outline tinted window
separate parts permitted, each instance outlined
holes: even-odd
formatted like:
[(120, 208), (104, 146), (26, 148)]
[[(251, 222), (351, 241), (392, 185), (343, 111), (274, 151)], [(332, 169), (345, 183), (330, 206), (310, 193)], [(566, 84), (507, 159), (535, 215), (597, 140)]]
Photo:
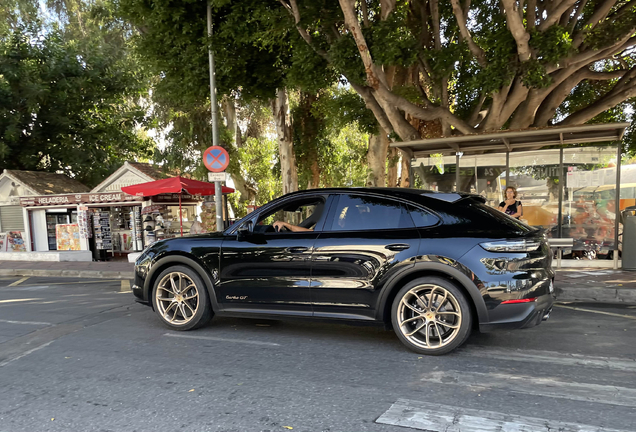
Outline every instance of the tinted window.
[(288, 201), (260, 215), (254, 228), (254, 232), (273, 232), (272, 224), (277, 220), (284, 221), (299, 226), (313, 230), (320, 218), (324, 209), (324, 200), (321, 196), (320, 197), (304, 198), (296, 200)]
[(502, 212), (498, 210), (481, 203), (471, 203), (470, 207), (474, 208), (477, 212), (491, 220), (491, 223), (497, 224), (505, 228), (511, 229), (520, 233), (528, 233), (536, 230), (521, 222), (513, 218), (506, 215)]
[(341, 195), (337, 203), (331, 228), (332, 231), (351, 231), (368, 230), (389, 229), (410, 228), (414, 227), (412, 220), (401, 204), (393, 201), (372, 197), (345, 195)]
[(439, 222), (439, 218), (428, 211), (417, 208), (410, 206), (406, 206), (411, 216), (416, 227), (427, 227), (435, 225)]

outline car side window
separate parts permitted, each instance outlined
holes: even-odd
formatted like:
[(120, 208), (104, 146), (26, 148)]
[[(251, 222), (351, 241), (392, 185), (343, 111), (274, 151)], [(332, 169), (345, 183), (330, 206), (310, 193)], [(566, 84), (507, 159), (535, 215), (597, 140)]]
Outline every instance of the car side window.
[(325, 200), (323, 197), (317, 197), (307, 198), (305, 198), (286, 202), (259, 216), (254, 227), (253, 231), (264, 233), (276, 232), (272, 226), (275, 221), (282, 221), (311, 230), (315, 229), (317, 223), (320, 219), (324, 210)]
[(330, 231), (350, 231), (373, 230), (414, 228), (413, 221), (401, 203), (380, 198), (357, 195), (340, 195), (336, 207), (333, 219), (330, 226)]
[(420, 228), (433, 226), (439, 223), (439, 218), (430, 212), (413, 206), (407, 205), (406, 207), (411, 216), (416, 227)]

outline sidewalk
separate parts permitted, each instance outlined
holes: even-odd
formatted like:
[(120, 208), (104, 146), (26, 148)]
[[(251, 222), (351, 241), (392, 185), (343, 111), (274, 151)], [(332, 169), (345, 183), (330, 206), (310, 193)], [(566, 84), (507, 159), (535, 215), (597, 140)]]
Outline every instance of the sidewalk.
[[(558, 300), (566, 302), (571, 301), (577, 301), (636, 304), (636, 272), (617, 270), (586, 268), (567, 268), (556, 271), (555, 286)], [(116, 279), (132, 279), (134, 264), (126, 262), (37, 262), (15, 261), (0, 261), (0, 276), (70, 277)]]
[(47, 277), (73, 277), (105, 279), (133, 279), (133, 274), (134, 264), (126, 262), (57, 262), (39, 261), (35, 262), (31, 261), (0, 261), (0, 276), (24, 276)]

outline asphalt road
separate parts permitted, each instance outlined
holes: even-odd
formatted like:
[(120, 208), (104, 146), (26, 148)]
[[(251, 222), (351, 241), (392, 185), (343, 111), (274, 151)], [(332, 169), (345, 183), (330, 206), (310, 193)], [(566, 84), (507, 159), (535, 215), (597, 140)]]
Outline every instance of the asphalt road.
[(162, 326), (150, 308), (135, 303), (125, 284), (120, 281), (0, 277), (0, 432), (67, 431), (392, 431), (425, 430), (450, 432), (503, 431), (636, 431), (636, 307), (572, 304), (554, 309), (551, 319), (535, 329), (473, 335), (462, 349), (441, 358), (416, 355), (402, 346), (394, 334), (379, 327), (320, 322), (217, 319), (201, 330), (175, 333)]

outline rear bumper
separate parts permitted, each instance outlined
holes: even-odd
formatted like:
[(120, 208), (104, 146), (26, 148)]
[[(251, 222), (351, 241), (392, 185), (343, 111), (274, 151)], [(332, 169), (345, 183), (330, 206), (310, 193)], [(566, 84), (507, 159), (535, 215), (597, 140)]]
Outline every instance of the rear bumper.
[(555, 298), (552, 293), (548, 293), (537, 298), (535, 302), (514, 304), (503, 304), (497, 307), (498, 312), (507, 318), (501, 320), (480, 324), (479, 328), (481, 332), (487, 332), (497, 330), (528, 328), (539, 325), (543, 321), (548, 319), (552, 310)]

